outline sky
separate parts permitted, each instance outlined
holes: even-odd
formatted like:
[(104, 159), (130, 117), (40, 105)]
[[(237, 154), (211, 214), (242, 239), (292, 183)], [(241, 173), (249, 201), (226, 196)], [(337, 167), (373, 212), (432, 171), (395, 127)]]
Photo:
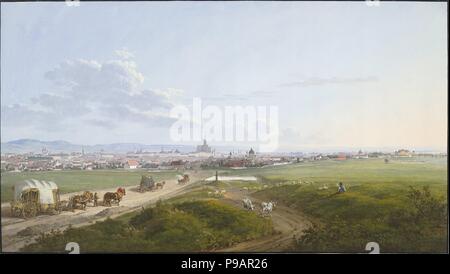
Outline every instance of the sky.
[(1, 142), (18, 139), (63, 140), (79, 144), (131, 143), (162, 144), (173, 143), (168, 132), (175, 119), (168, 114), (175, 105), (191, 106), (194, 97), (201, 99), (203, 104), (221, 107), (241, 105), (262, 106), (277, 106), (279, 110), (279, 150), (296, 150), (306, 148), (422, 148), (447, 150), (447, 3), (382, 3), (378, 6), (369, 6), (362, 2), (186, 2), (134, 2), (82, 3), (78, 6), (68, 6), (64, 3), (1, 3)]

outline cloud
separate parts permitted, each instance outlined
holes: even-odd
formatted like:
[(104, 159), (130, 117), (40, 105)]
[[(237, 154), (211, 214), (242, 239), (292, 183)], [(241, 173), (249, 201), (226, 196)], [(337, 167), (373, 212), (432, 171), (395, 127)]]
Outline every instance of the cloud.
[(335, 77), (329, 78), (319, 78), (315, 77), (307, 78), (302, 80), (284, 83), (276, 86), (270, 87), (265, 88), (267, 89), (260, 89), (248, 92), (245, 97), (239, 94), (225, 94), (218, 96), (205, 98), (213, 101), (225, 101), (236, 102), (249, 101), (253, 102), (258, 99), (271, 100), (278, 97), (283, 90), (279, 88), (305, 87), (338, 84), (351, 84), (373, 82), (377, 82), (378, 78), (372, 76), (363, 78), (362, 77), (352, 78), (339, 78)]
[(90, 120), (85, 120), (86, 123), (99, 128), (110, 129), (116, 128), (115, 127), (115, 125), (109, 121), (107, 120), (92, 119)]
[(51, 94), (46, 93), (36, 97), (32, 98), (30, 101), (37, 107), (39, 106), (42, 111), (63, 117), (68, 117), (72, 116), (76, 117), (84, 113), (90, 112), (90, 108), (82, 102), (77, 100), (72, 100), (72, 98), (66, 96), (62, 96)]
[(241, 102), (249, 101), (250, 99), (249, 97), (237, 95), (225, 94), (224, 95), (210, 96), (200, 98), (205, 101), (208, 101), (218, 103), (234, 103), (236, 104)]
[(309, 78), (298, 81), (285, 83), (284, 83), (278, 86), (281, 87), (299, 87), (316, 86), (332, 84), (350, 84), (359, 83), (370, 82), (374, 82), (378, 81), (378, 78), (374, 77), (359, 78), (339, 78), (335, 77), (331, 78), (318, 78), (312, 77), (314, 78)]
[(83, 99), (90, 99), (103, 98), (123, 93), (132, 95), (141, 93), (142, 85), (144, 81), (144, 75), (137, 70), (136, 62), (129, 60), (113, 60), (102, 63), (92, 60), (77, 59), (79, 60), (69, 60), (62, 63), (59, 66), (45, 74), (46, 78), (54, 83), (56, 87), (69, 89), (69, 91), (83, 97)]
[(129, 51), (125, 48), (126, 49), (116, 50), (115, 52), (116, 56), (120, 57), (118, 58), (127, 59), (132, 59), (134, 58), (134, 54)]
[(256, 90), (250, 93), (251, 96), (256, 96), (261, 98), (262, 97), (272, 97), (277, 95), (278, 93), (276, 91), (260, 90)]
[(43, 93), (20, 105), (2, 106), (2, 123), (4, 120), (8, 126), (21, 127), (32, 125), (36, 128), (47, 130), (60, 128), (62, 131), (67, 123), (85, 125), (102, 128), (113, 128), (117, 125), (125, 123), (135, 123), (145, 127), (163, 127), (171, 125), (174, 121), (169, 115), (169, 110), (173, 107), (176, 100), (184, 91), (175, 88), (159, 89), (149, 89), (144, 87), (144, 76), (138, 69), (136, 64), (132, 59), (133, 55), (124, 50), (120, 50), (115, 53), (121, 55), (122, 59), (102, 62), (95, 60), (87, 60), (81, 59), (65, 61), (44, 75), (54, 86), (52, 93)]
[(51, 112), (40, 110), (36, 110), (26, 105), (20, 104), (1, 106), (1, 116), (2, 128), (28, 128), (32, 129), (37, 126), (43, 128), (48, 131), (56, 131), (63, 126), (61, 122), (62, 122), (58, 115)]
[(209, 101), (225, 102), (230, 103), (238, 104), (241, 103), (241, 104), (246, 103), (246, 104), (250, 103), (254, 103), (256, 100), (261, 99), (266, 99), (277, 95), (277, 91), (258, 90), (254, 90), (256, 91), (252, 91), (237, 93), (227, 93), (214, 96), (212, 96), (202, 97), (202, 99)]

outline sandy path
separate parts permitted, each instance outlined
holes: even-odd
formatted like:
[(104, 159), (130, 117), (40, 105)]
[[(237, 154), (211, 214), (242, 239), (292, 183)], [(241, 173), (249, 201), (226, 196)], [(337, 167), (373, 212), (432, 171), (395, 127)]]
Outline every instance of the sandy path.
[[(42, 232), (48, 232), (53, 229), (62, 230), (69, 226), (76, 227), (92, 224), (96, 221), (103, 220), (109, 217), (113, 218), (121, 215), (141, 208), (145, 205), (149, 205), (154, 203), (160, 199), (167, 199), (185, 192), (193, 182), (203, 179), (200, 174), (190, 174), (191, 182), (185, 185), (178, 185), (176, 179), (166, 181), (164, 188), (151, 192), (140, 193), (136, 191), (136, 186), (126, 187), (126, 194), (120, 204), (120, 206), (114, 205), (111, 207), (100, 206), (96, 207), (88, 206), (86, 210), (75, 210), (75, 212), (65, 211), (58, 215), (39, 215), (33, 218), (29, 219), (14, 218), (5, 216), (9, 210), (9, 203), (2, 204), (2, 252), (16, 252), (22, 247), (34, 241), (36, 235)], [(20, 236), (16, 234), (27, 228), (32, 229), (33, 235)], [(101, 200), (105, 192), (113, 192), (118, 188), (113, 188), (97, 191)], [(61, 200), (66, 200), (75, 193), (61, 195)]]
[[(294, 236), (298, 238), (302, 233), (302, 231), (309, 227), (311, 223), (304, 215), (297, 211), (285, 206), (278, 205), (273, 211), (271, 215), (272, 220), (276, 234), (253, 240), (240, 243), (227, 248), (216, 251), (223, 252), (282, 252), (291, 251), (294, 238)], [(223, 200), (226, 202), (242, 208), (242, 200), (245, 196), (249, 196), (255, 206), (255, 210), (260, 210), (260, 205), (261, 201), (254, 198), (249, 195), (247, 195), (243, 192), (238, 190), (236, 191), (229, 191), (227, 197)]]

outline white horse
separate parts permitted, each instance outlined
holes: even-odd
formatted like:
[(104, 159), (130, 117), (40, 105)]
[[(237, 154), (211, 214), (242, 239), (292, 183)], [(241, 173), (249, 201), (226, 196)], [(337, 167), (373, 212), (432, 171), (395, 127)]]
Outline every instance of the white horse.
[(254, 206), (252, 202), (249, 198), (245, 198), (241, 201), (243, 202), (243, 207), (246, 209), (254, 211), (252, 210), (254, 210)]
[(276, 202), (272, 201), (268, 202), (263, 202), (261, 203), (262, 213), (264, 215), (270, 215), (274, 208), (275, 208), (276, 204)]

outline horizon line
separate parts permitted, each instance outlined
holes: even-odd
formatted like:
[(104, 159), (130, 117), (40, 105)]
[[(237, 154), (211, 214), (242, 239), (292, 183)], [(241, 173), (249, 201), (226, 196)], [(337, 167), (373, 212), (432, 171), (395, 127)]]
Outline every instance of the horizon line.
[[(278, 149), (273, 153), (282, 152), (302, 152), (302, 150), (313, 151), (322, 151), (327, 150), (327, 152), (343, 152), (341, 150), (369, 150), (374, 151), (407, 149), (413, 151), (433, 151), (448, 152), (448, 147), (432, 146), (411, 146), (397, 145), (375, 146), (352, 146), (320, 145), (312, 147), (307, 145), (303, 146), (299, 146), (296, 148), (283, 148), (284, 145), (280, 145)], [(44, 140), (28, 138), (21, 138), (7, 141), (2, 141), (1, 144), (5, 144), (25, 140), (41, 142), (65, 142), (71, 145), (91, 147), (96, 146), (101, 146), (121, 144), (126, 144), (146, 146), (183, 146), (185, 147), (194, 146), (194, 147), (198, 144), (186, 144), (166, 143), (152, 144), (137, 142), (122, 142), (108, 143), (86, 144), (74, 143), (62, 139), (56, 140)], [(210, 146), (221, 147), (234, 147), (239, 148), (255, 146), (255, 143), (244, 145), (246, 144), (217, 144), (215, 145), (210, 143)]]

